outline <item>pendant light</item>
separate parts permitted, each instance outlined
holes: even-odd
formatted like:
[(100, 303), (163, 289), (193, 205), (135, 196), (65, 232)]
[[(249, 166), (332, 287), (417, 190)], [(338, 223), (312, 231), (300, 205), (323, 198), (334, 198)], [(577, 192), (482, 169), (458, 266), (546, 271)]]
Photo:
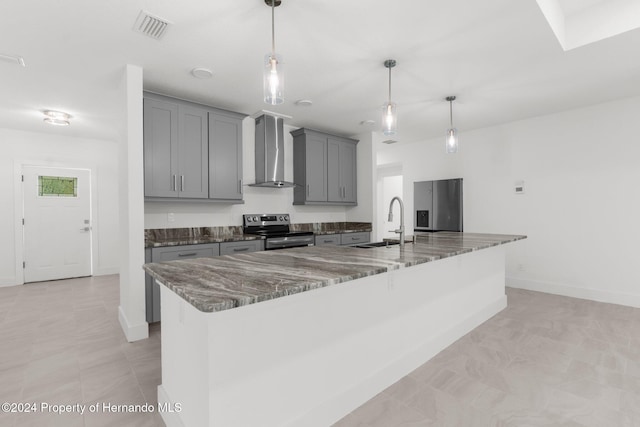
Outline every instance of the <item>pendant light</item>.
[(264, 0), (266, 4), (271, 7), (272, 17), (272, 41), (271, 52), (265, 55), (265, 59), (263, 71), (264, 102), (271, 105), (277, 105), (284, 103), (284, 97), (283, 93), (284, 81), (282, 57), (275, 53), (275, 25), (274, 21), (275, 7), (281, 5), (281, 0)]
[(391, 101), (391, 68), (396, 67), (396, 61), (392, 59), (387, 59), (389, 60), (384, 61), (384, 66), (389, 69), (389, 95), (388, 102), (383, 105), (382, 110), (382, 128), (384, 135), (388, 136), (395, 135), (397, 128), (397, 105)]
[(452, 103), (456, 98), (456, 96), (449, 96), (444, 99), (450, 103), (450, 128), (446, 132), (446, 137), (445, 141), (446, 147), (446, 152), (450, 154), (457, 153), (458, 149), (458, 138), (457, 129), (453, 128), (452, 109)]

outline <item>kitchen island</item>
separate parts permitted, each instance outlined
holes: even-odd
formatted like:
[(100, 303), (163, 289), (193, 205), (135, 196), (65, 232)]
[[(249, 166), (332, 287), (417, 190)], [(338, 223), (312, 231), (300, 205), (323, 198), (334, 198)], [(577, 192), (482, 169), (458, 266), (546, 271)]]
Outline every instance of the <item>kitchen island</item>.
[(454, 341), (505, 307), (507, 298), (504, 293), (505, 255), (503, 244), (520, 240), (525, 236), (461, 233), (435, 233), (417, 237), (417, 241), (401, 250), (398, 246), (364, 249), (334, 246), (311, 247), (145, 265), (145, 270), (162, 284), (162, 384), (159, 388), (159, 401), (181, 406), (181, 412), (164, 412), (163, 416), (168, 426), (328, 426), (425, 362)]

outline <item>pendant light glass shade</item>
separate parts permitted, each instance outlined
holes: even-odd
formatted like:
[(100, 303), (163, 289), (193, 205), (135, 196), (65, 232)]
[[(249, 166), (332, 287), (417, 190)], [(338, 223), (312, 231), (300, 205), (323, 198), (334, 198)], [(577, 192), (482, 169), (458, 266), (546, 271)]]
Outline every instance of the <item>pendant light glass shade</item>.
[(282, 57), (275, 53), (275, 7), (281, 5), (281, 0), (265, 0), (265, 3), (271, 8), (272, 16), (271, 52), (266, 55), (263, 67), (263, 84), (264, 102), (271, 105), (276, 105), (284, 103), (284, 78)]
[(274, 53), (265, 55), (265, 58), (263, 74), (264, 96), (264, 102), (271, 105), (276, 105), (284, 103), (284, 95), (283, 91), (284, 85), (284, 77), (282, 60), (281, 56)]
[(444, 99), (450, 103), (450, 128), (446, 130), (445, 145), (446, 149), (446, 153), (451, 154), (457, 153), (458, 149), (458, 138), (457, 129), (453, 127), (452, 103), (456, 98), (456, 96), (449, 96)]
[(382, 110), (382, 114), (383, 134), (386, 136), (394, 135), (397, 130), (397, 104), (392, 102), (388, 102), (383, 105)]
[(458, 149), (458, 138), (457, 131), (455, 128), (451, 128), (447, 130), (446, 137), (446, 151), (448, 154), (452, 154), (457, 153)]
[(382, 130), (384, 135), (387, 136), (395, 135), (397, 128), (397, 104), (391, 101), (391, 68), (395, 67), (397, 63), (394, 59), (389, 59), (384, 61), (384, 66), (389, 69), (389, 82), (388, 89), (389, 91), (388, 102), (382, 106)]

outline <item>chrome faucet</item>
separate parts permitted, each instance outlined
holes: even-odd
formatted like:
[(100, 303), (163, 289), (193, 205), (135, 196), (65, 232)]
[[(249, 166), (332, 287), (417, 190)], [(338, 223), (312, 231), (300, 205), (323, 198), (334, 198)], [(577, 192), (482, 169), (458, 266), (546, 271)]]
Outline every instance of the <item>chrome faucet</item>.
[(396, 199), (399, 203), (400, 207), (400, 225), (399, 229), (392, 231), (400, 234), (400, 249), (404, 249), (405, 241), (404, 232), (405, 234), (404, 221), (404, 206), (401, 198), (396, 196), (392, 198), (389, 207), (388, 221), (391, 222), (393, 221), (393, 203)]

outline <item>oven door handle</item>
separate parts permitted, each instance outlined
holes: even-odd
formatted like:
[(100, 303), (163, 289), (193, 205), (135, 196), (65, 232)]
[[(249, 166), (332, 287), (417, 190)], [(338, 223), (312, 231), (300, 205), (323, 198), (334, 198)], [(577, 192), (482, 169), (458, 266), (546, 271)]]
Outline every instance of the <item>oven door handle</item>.
[(312, 243), (313, 239), (314, 238), (298, 238), (286, 237), (284, 238), (269, 238), (268, 241), (271, 244), (277, 245), (288, 244), (298, 244), (296, 243), (307, 244)]

